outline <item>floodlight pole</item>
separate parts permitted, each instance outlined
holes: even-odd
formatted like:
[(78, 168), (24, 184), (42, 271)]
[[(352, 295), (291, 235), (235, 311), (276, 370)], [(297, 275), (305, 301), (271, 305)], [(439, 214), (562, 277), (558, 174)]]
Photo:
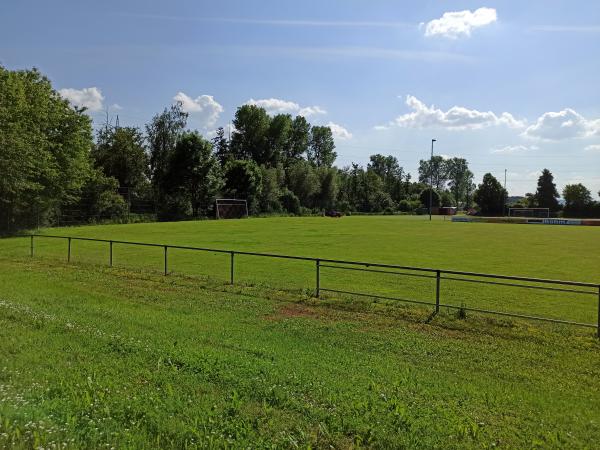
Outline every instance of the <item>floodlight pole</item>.
[(434, 142), (436, 142), (436, 139), (432, 139), (431, 142), (431, 149), (430, 170), (430, 183), (429, 204), (429, 216), (431, 222), (432, 220), (432, 206), (433, 178), (433, 150)]

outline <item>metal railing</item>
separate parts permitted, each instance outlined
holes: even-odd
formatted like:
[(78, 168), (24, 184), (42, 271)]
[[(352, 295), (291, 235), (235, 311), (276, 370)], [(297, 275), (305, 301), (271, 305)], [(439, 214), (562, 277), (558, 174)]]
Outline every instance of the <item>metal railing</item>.
[[(600, 337), (600, 284), (571, 281), (481, 273), (407, 266), (367, 262), (351, 261), (277, 254), (174, 245), (67, 236), (33, 234), (24, 236), (30, 238), (30, 257), (35, 255), (34, 238), (67, 239), (67, 261), (71, 262), (71, 243), (76, 240), (108, 243), (108, 266), (113, 267), (114, 244), (163, 248), (164, 275), (168, 275), (168, 249), (174, 249), (198, 251), (225, 254), (230, 254), (229, 284), (235, 284), (234, 264), (236, 255), (304, 261), (315, 263), (315, 296), (319, 299), (321, 292), (327, 292), (434, 306), (433, 315), (437, 314), (441, 307), (474, 312), (592, 328), (596, 328), (598, 337)], [(500, 286), (508, 286), (528, 289), (596, 296), (598, 305), (597, 320), (596, 324), (509, 312), (445, 304), (440, 301), (442, 280), (448, 280), (467, 283), (475, 283)], [(425, 301), (378, 295), (371, 293), (356, 292), (321, 287), (321, 268), (378, 273), (403, 276), (435, 279), (435, 301)]]

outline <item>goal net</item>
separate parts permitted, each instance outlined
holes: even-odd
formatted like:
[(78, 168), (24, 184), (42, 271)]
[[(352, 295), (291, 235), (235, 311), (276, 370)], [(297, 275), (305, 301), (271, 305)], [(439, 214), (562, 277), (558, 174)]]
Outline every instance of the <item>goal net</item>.
[(216, 199), (216, 219), (231, 219), (248, 218), (248, 212), (247, 201), (244, 199)]
[(509, 208), (509, 217), (528, 217), (545, 218), (549, 218), (549, 208)]

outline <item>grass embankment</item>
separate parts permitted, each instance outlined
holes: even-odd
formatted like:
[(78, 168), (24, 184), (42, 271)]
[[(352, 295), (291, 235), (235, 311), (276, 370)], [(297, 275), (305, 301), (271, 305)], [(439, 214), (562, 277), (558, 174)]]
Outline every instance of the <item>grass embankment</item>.
[(427, 310), (365, 302), (320, 301), (288, 293), (138, 272), (51, 263), (41, 260), (0, 260), (0, 446), (76, 448), (131, 447), (185, 448), (196, 445), (353, 447), (357, 444), (386, 448), (436, 448), (495, 447), (516, 448), (593, 448), (600, 432), (599, 345), (589, 332), (510, 321), (490, 321), (471, 316), (464, 321), (443, 313), (427, 325)]

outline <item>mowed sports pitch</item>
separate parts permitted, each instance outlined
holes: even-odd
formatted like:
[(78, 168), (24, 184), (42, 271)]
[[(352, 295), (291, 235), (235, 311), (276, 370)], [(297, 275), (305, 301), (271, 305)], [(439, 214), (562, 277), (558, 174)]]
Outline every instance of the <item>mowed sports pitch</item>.
[[(162, 276), (163, 250), (114, 245), (114, 268), (109, 269), (107, 244), (73, 241), (71, 264), (66, 264), (66, 241), (35, 238), (35, 257), (30, 259), (28, 238), (0, 240), (0, 446), (73, 448), (110, 446), (121, 447), (266, 446), (460, 448), (468, 447), (571, 448), (594, 447), (600, 428), (598, 376), (600, 346), (593, 330), (470, 314), (464, 320), (447, 310), (428, 322), (429, 307), (323, 295), (323, 299), (313, 299), (314, 265), (307, 262), (236, 256), (236, 286), (229, 286), (229, 255), (183, 251), (169, 251), (169, 277)], [(590, 227), (450, 223), (439, 218), (358, 216), (335, 219), (316, 217), (114, 225), (42, 230), (45, 233), (385, 263), (599, 283), (600, 230)], [(504, 286), (467, 285), (444, 280), (442, 301), (595, 323), (598, 298), (566, 293), (528, 291)], [(321, 284), (326, 287), (432, 301), (434, 293), (432, 280), (323, 269)]]

